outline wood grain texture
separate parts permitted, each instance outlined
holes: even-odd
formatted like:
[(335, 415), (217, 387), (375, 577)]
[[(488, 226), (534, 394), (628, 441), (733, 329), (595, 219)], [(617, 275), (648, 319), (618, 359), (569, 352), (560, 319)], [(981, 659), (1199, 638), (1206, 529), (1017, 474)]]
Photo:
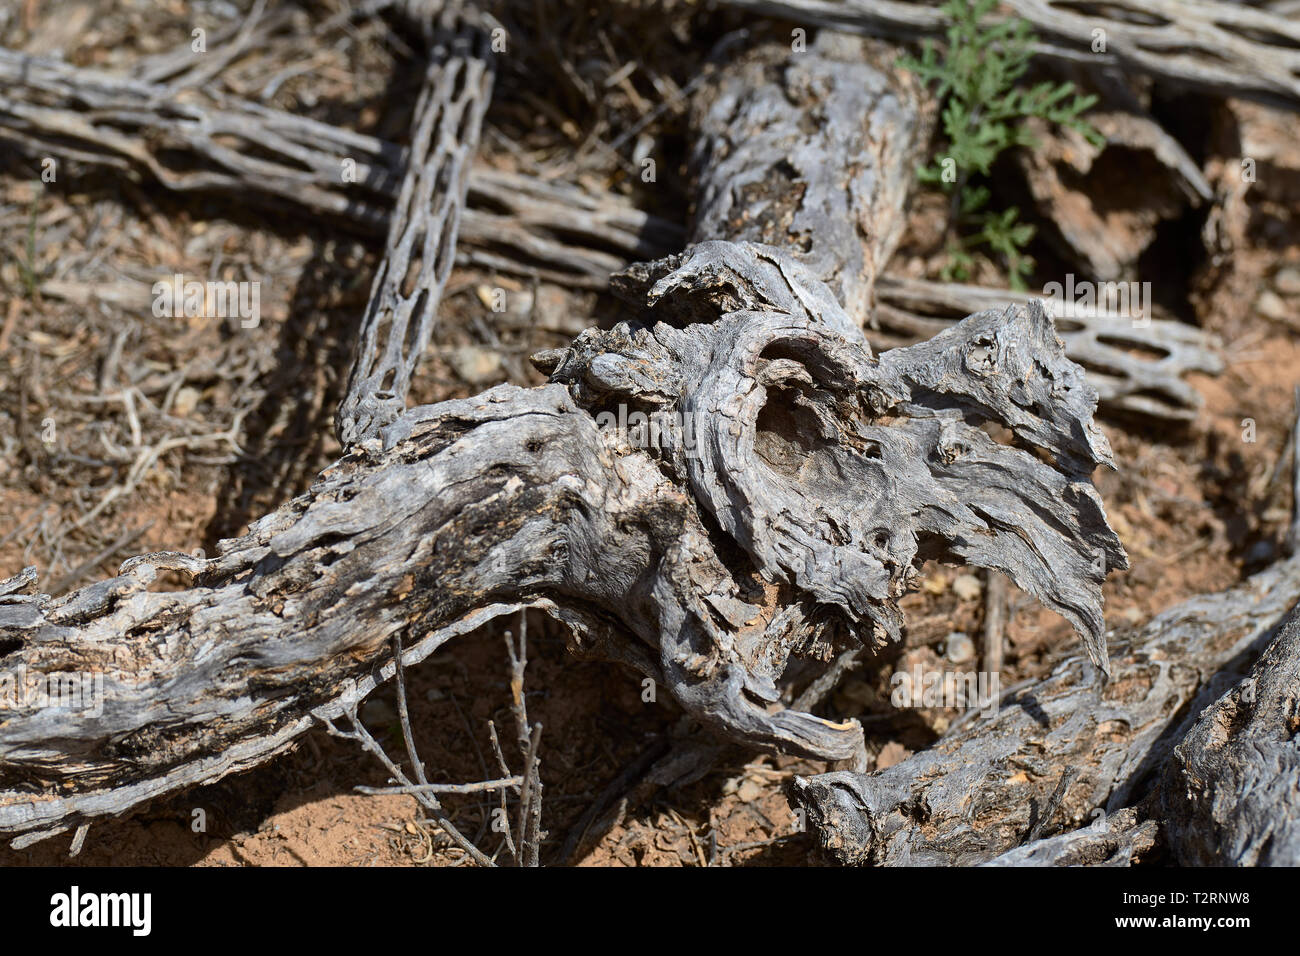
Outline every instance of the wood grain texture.
[(1170, 758), (1162, 780), (1161, 807), (1166, 841), (1181, 866), (1300, 866), (1300, 614), (1294, 612), (1247, 676), (1201, 712)]
[[(1161, 770), (1193, 717), (1222, 691), (1218, 681), (1237, 679), (1239, 666), (1268, 645), (1300, 595), (1300, 560), (1293, 558), (1260, 573), (1230, 591), (1197, 597), (1158, 616), (1136, 634), (1112, 641), (1112, 679), (1105, 687), (1096, 680), (1090, 662), (1074, 657), (1062, 661), (1046, 679), (1005, 691), (996, 714), (959, 721), (936, 745), (886, 769), (868, 774), (839, 772), (796, 780), (794, 796), (816, 824), (822, 847), (842, 863), (880, 865), (968, 865), (982, 863), (1015, 850), (1046, 826), (1073, 829), (1090, 822), (1097, 807), (1111, 814), (1131, 806)], [(1052, 820), (1040, 818), (1064, 779)]]
[[(574, 653), (620, 662), (655, 680), (703, 727), (747, 746), (860, 765), (866, 753), (857, 721), (834, 723), (790, 706), (785, 672), (795, 657), (825, 663), (844, 646), (876, 647), (900, 635), (899, 601), (925, 558), (939, 557), (1001, 571), (1075, 624), (1095, 665), (1105, 669), (1100, 587), (1107, 571), (1127, 564), (1089, 477), (1111, 450), (1092, 420), (1097, 394), (1062, 350), (1050, 320), (1037, 304), (979, 312), (928, 341), (875, 357), (854, 320), (811, 262), (786, 249), (725, 236), (626, 271), (614, 283), (637, 316), (535, 357), (552, 382), (533, 390), (502, 386), (470, 399), (408, 410), (353, 445), (311, 488), (202, 561), (182, 554), (148, 554), (127, 562), (118, 576), (56, 599), (31, 593), (31, 574), (0, 584), (0, 675), (93, 671), (104, 678), (103, 712), (92, 716), (28, 704), (0, 716), (0, 831), (30, 841), (262, 762), (393, 675), (389, 641), (399, 634), (411, 664), (456, 635), (522, 606), (539, 607), (570, 626)], [(896, 190), (850, 191), (850, 215), (887, 235), (902, 212)], [(164, 569), (190, 576), (186, 591), (155, 593), (148, 585)], [(842, 168), (823, 182), (846, 181), (848, 165), (875, 162), (871, 153), (825, 157)], [(979, 426), (992, 421), (1008, 431), (1009, 443), (994, 442)], [(836, 82), (837, 95), (858, 97), (858, 90)]]

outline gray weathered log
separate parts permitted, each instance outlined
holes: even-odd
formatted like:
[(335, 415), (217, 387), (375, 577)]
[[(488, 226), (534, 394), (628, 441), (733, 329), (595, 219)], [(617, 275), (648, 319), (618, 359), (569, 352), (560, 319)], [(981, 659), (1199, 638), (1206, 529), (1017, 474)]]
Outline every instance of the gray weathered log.
[[(214, 192), (236, 202), (264, 203), (268, 199), (317, 216), (333, 217), (368, 233), (385, 234), (408, 161), (407, 151), (393, 143), (237, 98), (212, 94), (210, 103), (165, 87), (0, 48), (0, 140), (38, 161), (45, 158), (144, 174), (170, 190)], [(595, 289), (631, 260), (650, 258), (680, 249), (682, 230), (611, 195), (597, 197), (578, 187), (497, 170), (481, 164), (470, 169), (468, 204), (461, 216), (458, 261)]]
[[(1004, 0), (1002, 5), (1014, 14), (1029, 20), (1045, 43), (1040, 46), (1040, 52), (1100, 64), (1117, 62), (1127, 69), (1218, 96), (1228, 94), (1259, 99), (1294, 109), (1300, 108), (1300, 21), (1286, 15), (1213, 0), (1111, 0), (1105, 3), (1068, 0)], [(891, 0), (723, 0), (729, 6), (805, 24), (847, 32), (912, 37), (942, 33), (949, 22), (938, 4)], [(1106, 52), (1092, 52), (1095, 29), (1105, 30)]]
[[(1203, 402), (1200, 393), (1182, 378), (1189, 372), (1220, 373), (1224, 367), (1220, 343), (1213, 335), (1181, 322), (1120, 314), (1103, 306), (1090, 309), (1059, 299), (1046, 299), (1047, 308), (1056, 315), (1056, 330), (1064, 342), (1067, 356), (1085, 368), (1089, 382), (1098, 391), (1101, 408), (1116, 413), (1177, 422), (1193, 421)], [(932, 336), (972, 310), (1026, 303), (1035, 297), (1023, 292), (909, 279), (887, 274), (878, 283), (879, 308), (876, 317), (880, 333), (869, 333), (872, 340), (885, 347), (907, 344)]]
[[(760, 47), (721, 72), (715, 85), (696, 101), (703, 104), (695, 123), (697, 135), (694, 164), (699, 172), (693, 241), (726, 237), (782, 247), (795, 253), (832, 291), (854, 322), (865, 325), (874, 307), (873, 283), (898, 244), (905, 222), (904, 217), (870, 218), (872, 209), (902, 208), (931, 129), (918, 88), (899, 76), (889, 77), (865, 60), (862, 39), (823, 31), (808, 52), (792, 53), (788, 44)], [(839, 157), (870, 156), (872, 161), (847, 165)]]
[[(1010, 851), (1047, 826), (1075, 827), (1089, 822), (1096, 807), (1112, 812), (1133, 804), (1137, 787), (1159, 770), (1184, 732), (1183, 720), (1197, 713), (1220, 692), (1212, 678), (1266, 647), (1300, 593), (1300, 560), (1293, 558), (1265, 570), (1230, 591), (1198, 597), (1165, 612), (1111, 648), (1112, 680), (1100, 695), (1087, 662), (1074, 656), (1060, 663), (1046, 679), (1005, 691), (997, 714), (958, 722), (936, 745), (886, 769), (868, 774), (838, 772), (795, 780), (794, 795), (816, 827), (821, 845), (840, 862), (877, 865), (967, 865), (985, 862)], [(1040, 816), (1063, 778), (1067, 784), (1052, 820)]]
[(1178, 862), (1185, 866), (1300, 866), (1300, 614), (1295, 611), (1246, 677), (1198, 715), (1192, 728), (1175, 748), (1161, 781), (1161, 808), (1165, 839)]
[[(900, 633), (898, 605), (923, 559), (934, 557), (997, 569), (1074, 622), (1092, 658), (1104, 669), (1100, 586), (1107, 570), (1127, 564), (1089, 477), (1111, 454), (1092, 417), (1097, 395), (1063, 353), (1050, 320), (1036, 304), (981, 313), (925, 342), (875, 358), (843, 306), (807, 264), (776, 247), (717, 238), (624, 274), (617, 288), (641, 310), (641, 319), (581, 334), (571, 347), (537, 357), (554, 382), (531, 391), (502, 386), (471, 399), (406, 411), (374, 439), (360, 441), (305, 494), (262, 519), (208, 561), (180, 554), (149, 554), (127, 562), (120, 575), (57, 599), (27, 593), (29, 576), (0, 587), (0, 675), (96, 671), (104, 681), (103, 711), (93, 716), (26, 702), (0, 723), (0, 830), (29, 841), (261, 762), (392, 675), (390, 639), (400, 634), (412, 663), (457, 634), (524, 605), (544, 609), (572, 627), (574, 652), (623, 662), (658, 682), (699, 724), (746, 745), (831, 760), (861, 761), (862, 728), (779, 707), (781, 682), (792, 657), (828, 660), (838, 644), (876, 646)], [(877, 193), (855, 197), (854, 213), (888, 232), (895, 196)], [(189, 574), (192, 586), (172, 593), (146, 590), (160, 569)], [(1003, 425), (1015, 444), (998, 444), (977, 427), (982, 421)], [(826, 157), (828, 163), (873, 163), (870, 153)]]
[(1159, 830), (1158, 824), (1133, 808), (1127, 808), (1116, 813), (1102, 816), (1088, 826), (1022, 845), (980, 865), (990, 867), (1057, 866), (1085, 866), (1126, 867), (1132, 865), (1155, 844)]
[(446, 10), (432, 30), (424, 83), (415, 107), (408, 162), (390, 223), (384, 256), (374, 278), (344, 396), (336, 415), (336, 433), (344, 446), (374, 435), (404, 412), (412, 376), (431, 337), (444, 288), (453, 267), (461, 212), (465, 203), (470, 167), (493, 86), (495, 57), (484, 24)]

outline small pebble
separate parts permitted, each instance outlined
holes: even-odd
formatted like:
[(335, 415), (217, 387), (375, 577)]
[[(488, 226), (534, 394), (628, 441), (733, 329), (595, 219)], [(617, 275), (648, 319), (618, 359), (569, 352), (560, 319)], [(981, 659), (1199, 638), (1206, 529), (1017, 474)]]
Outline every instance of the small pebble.
[(975, 643), (969, 636), (961, 632), (952, 632), (947, 637), (945, 643), (945, 654), (950, 662), (960, 664), (972, 660), (975, 656)]
[(1271, 290), (1265, 290), (1255, 302), (1255, 308), (1258, 313), (1266, 318), (1277, 321), (1284, 321), (1290, 316), (1290, 310), (1281, 297)]
[(982, 592), (982, 584), (979, 578), (971, 574), (960, 574), (952, 581), (952, 590), (959, 600), (970, 601), (978, 599)]
[(743, 802), (748, 803), (756, 801), (762, 796), (763, 788), (756, 782), (749, 778), (745, 778), (740, 784), (737, 792), (739, 797)]
[(1293, 266), (1287, 266), (1280, 269), (1275, 275), (1273, 281), (1274, 288), (1283, 295), (1292, 296), (1300, 295), (1300, 268)]

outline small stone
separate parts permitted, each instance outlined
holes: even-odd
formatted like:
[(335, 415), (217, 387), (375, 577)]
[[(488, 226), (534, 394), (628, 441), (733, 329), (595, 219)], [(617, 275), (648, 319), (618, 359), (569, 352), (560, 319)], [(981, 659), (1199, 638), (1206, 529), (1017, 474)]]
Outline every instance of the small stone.
[(1276, 290), (1283, 295), (1292, 296), (1300, 295), (1300, 268), (1293, 266), (1287, 266), (1280, 269), (1273, 278), (1273, 285)]
[(500, 354), (492, 350), (471, 345), (451, 348), (444, 353), (444, 357), (457, 375), (467, 383), (475, 385), (483, 385), (497, 380), (502, 377), (502, 367)]
[(187, 417), (194, 411), (201, 396), (199, 391), (192, 387), (186, 386), (178, 390), (172, 406), (172, 413), (178, 417)]
[(930, 594), (939, 595), (943, 593), (947, 590), (948, 584), (946, 577), (941, 574), (928, 575), (921, 581), (921, 589)]
[(975, 658), (975, 643), (969, 636), (961, 632), (952, 632), (947, 637), (945, 643), (945, 653), (949, 661), (958, 664), (965, 663)]
[(883, 747), (877, 756), (875, 766), (875, 770), (882, 770), (899, 763), (911, 755), (910, 751), (898, 742), (890, 742)]
[(1265, 290), (1256, 301), (1255, 308), (1258, 313), (1266, 318), (1277, 321), (1286, 321), (1290, 316), (1290, 310), (1281, 297), (1271, 290)]
[(952, 581), (952, 590), (959, 600), (968, 601), (973, 601), (979, 598), (982, 592), (982, 584), (979, 578), (971, 574), (960, 574)]
[(742, 802), (749, 803), (756, 801), (762, 796), (763, 790), (762, 786), (750, 778), (746, 778), (740, 783), (737, 793)]

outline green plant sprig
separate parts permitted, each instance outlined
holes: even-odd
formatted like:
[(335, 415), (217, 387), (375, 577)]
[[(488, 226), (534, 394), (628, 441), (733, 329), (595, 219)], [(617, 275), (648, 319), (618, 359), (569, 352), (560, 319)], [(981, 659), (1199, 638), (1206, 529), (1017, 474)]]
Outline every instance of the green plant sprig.
[(1023, 251), (1035, 233), (1034, 225), (1020, 222), (1016, 206), (998, 212), (987, 208), (992, 193), (985, 185), (970, 185), (971, 176), (988, 177), (997, 158), (1006, 150), (1018, 146), (1034, 148), (1038, 143), (1022, 122), (1032, 116), (1075, 130), (1099, 147), (1105, 140), (1082, 115), (1097, 102), (1096, 96), (1076, 94), (1074, 84), (1042, 82), (1026, 88), (1018, 85), (1032, 59), (1035, 37), (1030, 22), (1020, 18), (983, 22), (996, 6), (998, 0), (946, 0), (942, 7), (952, 21), (947, 31), (947, 49), (942, 57), (933, 41), (924, 42), (920, 59), (905, 56), (898, 63), (931, 84), (942, 105), (941, 119), (948, 153), (917, 172), (921, 182), (937, 186), (952, 197), (946, 226), (947, 260), (943, 270), (945, 280), (968, 279), (975, 262), (973, 250), (985, 247), (1005, 260), (1012, 287), (1022, 290), (1035, 262)]

